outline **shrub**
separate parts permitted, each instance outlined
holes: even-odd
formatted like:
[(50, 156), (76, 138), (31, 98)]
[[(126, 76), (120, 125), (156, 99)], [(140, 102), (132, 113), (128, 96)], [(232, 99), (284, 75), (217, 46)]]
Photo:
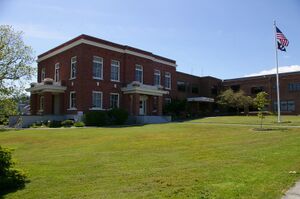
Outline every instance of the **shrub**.
[(43, 128), (48, 126), (45, 124), (48, 124), (48, 122), (39, 121), (41, 122), (36, 122), (30, 125), (30, 128)]
[(58, 128), (62, 126), (62, 122), (61, 121), (57, 121), (53, 120), (54, 121), (48, 121), (48, 127), (51, 128)]
[(6, 191), (10, 189), (15, 189), (24, 187), (26, 182), (27, 182), (27, 177), (25, 173), (21, 170), (13, 168), (15, 164), (13, 160), (12, 161), (11, 151), (10, 149), (2, 148), (0, 145), (0, 191)]
[(69, 120), (63, 120), (65, 121), (61, 122), (61, 125), (65, 127), (69, 127), (73, 126), (74, 122), (73, 120), (67, 119)]
[(90, 111), (85, 114), (84, 121), (87, 127), (88, 126), (102, 126), (107, 125), (109, 120), (107, 112), (103, 111)]
[(75, 122), (74, 125), (76, 127), (84, 127), (85, 126), (84, 122)]
[(118, 108), (117, 108), (110, 110), (108, 113), (110, 121), (111, 124), (120, 125), (124, 124), (127, 121), (128, 117), (128, 112), (126, 110)]

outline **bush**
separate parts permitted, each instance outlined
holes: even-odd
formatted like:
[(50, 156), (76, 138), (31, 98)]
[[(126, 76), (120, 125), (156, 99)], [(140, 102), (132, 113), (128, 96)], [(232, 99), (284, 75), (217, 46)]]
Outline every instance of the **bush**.
[(58, 128), (62, 126), (62, 122), (61, 121), (57, 121), (53, 120), (54, 121), (48, 121), (48, 125), (46, 125), (50, 128)]
[(127, 121), (128, 117), (128, 112), (126, 110), (118, 108), (117, 108), (110, 110), (108, 113), (110, 121), (110, 124), (118, 125), (122, 125), (123, 124)]
[(84, 122), (75, 122), (74, 125), (76, 127), (84, 127), (85, 126)]
[(69, 127), (73, 126), (74, 122), (73, 120), (68, 120), (70, 119), (66, 120), (62, 122), (61, 123), (62, 126), (65, 127)]
[(26, 182), (28, 181), (27, 178), (26, 174), (21, 170), (13, 168), (15, 164), (13, 160), (12, 161), (11, 151), (10, 149), (2, 148), (0, 145), (0, 192), (9, 190), (11, 189), (15, 189), (24, 187)]
[(108, 124), (109, 120), (107, 112), (103, 111), (90, 111), (85, 114), (84, 121), (87, 127), (88, 126), (103, 126)]
[(31, 124), (30, 128), (43, 128), (47, 127), (48, 122), (39, 121), (41, 122), (36, 122), (32, 124)]

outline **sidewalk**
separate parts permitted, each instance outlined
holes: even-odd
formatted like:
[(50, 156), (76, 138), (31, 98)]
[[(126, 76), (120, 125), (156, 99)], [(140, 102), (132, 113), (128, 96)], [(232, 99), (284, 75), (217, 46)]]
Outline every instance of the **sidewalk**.
[(298, 181), (293, 187), (288, 190), (282, 198), (283, 199), (300, 199), (300, 181)]

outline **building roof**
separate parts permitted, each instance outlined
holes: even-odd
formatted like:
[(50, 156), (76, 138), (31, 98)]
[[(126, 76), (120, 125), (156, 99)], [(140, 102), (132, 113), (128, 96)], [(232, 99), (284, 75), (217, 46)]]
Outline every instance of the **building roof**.
[[(230, 79), (226, 79), (222, 81), (224, 82), (239, 81), (255, 80), (256, 79), (270, 78), (275, 77), (276, 74), (268, 74), (266, 75), (252, 76), (246, 77), (236, 78)], [(279, 73), (279, 76), (284, 77), (282, 76), (296, 75), (300, 75), (300, 71), (295, 71), (297, 72), (289, 72), (283, 73)]]
[(146, 51), (140, 49), (125, 45), (118, 44), (108, 41), (104, 40), (94, 37), (87, 35), (83, 34), (70, 40), (38, 56), (38, 62), (46, 59), (55, 55), (71, 48), (75, 46), (83, 43), (85, 44), (92, 45), (100, 47), (119, 52), (124, 53), (130, 54), (141, 57), (153, 60), (154, 61), (173, 66), (177, 67), (176, 66), (176, 61), (171, 59), (156, 55), (150, 52)]

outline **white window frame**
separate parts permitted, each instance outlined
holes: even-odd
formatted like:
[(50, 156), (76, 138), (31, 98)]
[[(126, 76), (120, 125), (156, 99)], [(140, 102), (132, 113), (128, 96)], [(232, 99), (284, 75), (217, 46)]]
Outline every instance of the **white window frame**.
[[(76, 93), (75, 91), (70, 91), (69, 96), (69, 109), (67, 110), (77, 110), (76, 105), (77, 104), (76, 99), (77, 98)], [(75, 94), (75, 106), (74, 107), (70, 106), (72, 105), (72, 94)]]
[[(77, 73), (77, 67), (78, 69), (77, 64), (77, 56), (75, 56), (71, 58), (71, 63), (70, 70), (71, 68), (70, 73), (70, 79), (76, 79)], [(73, 72), (73, 64), (75, 64), (75, 71), (73, 75)]]
[[(104, 62), (102, 57), (97, 56), (93, 56), (93, 68), (92, 66), (93, 72), (93, 79), (102, 80), (103, 80), (103, 64)], [(101, 74), (100, 72), (100, 77), (94, 76), (94, 63), (99, 64), (100, 64), (100, 68)], [(98, 59), (100, 60), (97, 60)]]
[[(111, 81), (116, 82), (120, 82), (120, 61), (116, 60), (111, 60), (111, 72), (110, 77)], [(112, 67), (116, 67), (118, 70), (117, 69), (118, 73), (118, 79), (112, 79)], [(116, 64), (112, 63), (114, 62), (118, 63)]]
[[(60, 63), (56, 63), (55, 65), (54, 76), (54, 81), (56, 82), (60, 81)], [(58, 71), (58, 76), (56, 72)]]
[(45, 79), (46, 75), (46, 71), (45, 67), (42, 67), (41, 70), (41, 81), (43, 81)]
[(39, 111), (43, 111), (44, 109), (44, 96), (40, 96), (39, 103)]
[[(159, 86), (161, 85), (161, 74), (160, 70), (155, 69), (154, 72), (154, 85)], [(157, 85), (156, 81), (155, 83), (156, 79), (156, 76), (160, 77), (157, 79), (159, 80)]]
[[(139, 81), (136, 79), (137, 78), (136, 73), (136, 71), (141, 71), (141, 81), (138, 82), (143, 83), (143, 66), (138, 64), (135, 65), (135, 81)], [(141, 68), (138, 68), (139, 67)]]
[[(120, 97), (119, 93), (110, 93), (109, 103), (110, 109), (115, 108), (119, 108), (120, 106), (119, 107), (120, 103)], [(114, 95), (118, 96), (117, 107), (112, 107), (111, 104), (111, 96)]]
[[(93, 91), (92, 93), (92, 108), (89, 110), (103, 110), (103, 92), (99, 91)], [(94, 94), (100, 94), (100, 104), (101, 102), (100, 107), (95, 107), (93, 106), (94, 104), (93, 105), (94, 99)]]
[[(165, 72), (165, 86), (164, 84), (165, 88), (166, 89), (167, 89), (171, 90), (171, 86), (172, 82), (171, 77), (171, 73), (169, 72)], [(166, 85), (166, 79), (169, 78), (170, 80), (170, 85)]]

